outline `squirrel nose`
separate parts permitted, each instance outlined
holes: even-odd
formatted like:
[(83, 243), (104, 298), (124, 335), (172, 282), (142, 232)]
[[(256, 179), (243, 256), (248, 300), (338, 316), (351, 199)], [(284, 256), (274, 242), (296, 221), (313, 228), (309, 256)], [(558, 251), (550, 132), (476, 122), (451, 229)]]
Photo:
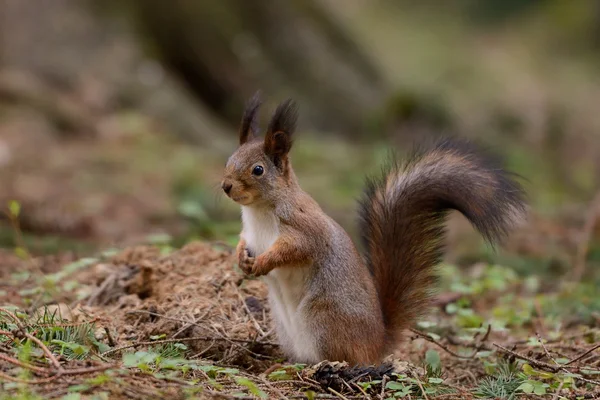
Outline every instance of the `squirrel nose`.
[(223, 182), (222, 184), (222, 188), (226, 194), (229, 194), (231, 190), (233, 185), (232, 184), (227, 182)]

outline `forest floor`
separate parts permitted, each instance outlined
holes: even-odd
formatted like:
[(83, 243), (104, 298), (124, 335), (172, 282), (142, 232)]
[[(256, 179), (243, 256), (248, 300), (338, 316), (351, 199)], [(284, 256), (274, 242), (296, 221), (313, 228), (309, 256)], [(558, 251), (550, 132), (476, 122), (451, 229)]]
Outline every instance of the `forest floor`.
[[(194, 186), (193, 182), (211, 182), (206, 176), (218, 176), (221, 166), (200, 150), (178, 147), (160, 139), (137, 136), (135, 132), (150, 129), (131, 116), (120, 124), (129, 128), (122, 137), (99, 140), (53, 139), (30, 119), (20, 117), (2, 128), (1, 156), (12, 157), (0, 179), (3, 215), (0, 227), (0, 399), (145, 399), (230, 398), (385, 399), (520, 398), (583, 399), (600, 397), (600, 296), (590, 267), (585, 278), (571, 283), (571, 255), (591, 238), (579, 234), (586, 220), (585, 209), (578, 209), (573, 218), (557, 223), (535, 215), (527, 229), (514, 235), (502, 257), (491, 258), (478, 250), (440, 267), (440, 284), (433, 312), (406, 334), (406, 339), (382, 366), (358, 368), (327, 362), (314, 366), (289, 363), (282, 355), (272, 329), (264, 282), (245, 278), (236, 266), (232, 251), (239, 225), (236, 209), (212, 210), (206, 200), (199, 209), (192, 199), (213, 198), (212, 191)], [(353, 201), (349, 195), (365, 174), (349, 173), (357, 158), (332, 151), (329, 155), (341, 169), (308, 183), (312, 191), (331, 198), (344, 215)], [(299, 148), (294, 163), (315, 176), (324, 167), (320, 160)], [(450, 234), (451, 248), (474, 247), (474, 243)], [(598, 248), (590, 244), (588, 263), (597, 263)]]
[(271, 325), (266, 286), (261, 281), (247, 279), (237, 270), (230, 246), (197, 241), (176, 249), (166, 244), (141, 245), (77, 260), (54, 255), (23, 260), (9, 251), (1, 251), (0, 319), (0, 382), (4, 382), (3, 399), (60, 398), (64, 399), (265, 398), (340, 398), (521, 398), (529, 393), (534, 397), (585, 399), (600, 396), (599, 301), (595, 287), (578, 284), (547, 292), (547, 284), (535, 277), (520, 279), (512, 269), (495, 265), (477, 264), (462, 273), (448, 264), (441, 269), (441, 289), (433, 314), (406, 333), (406, 339), (385, 365), (360, 369), (342, 364), (327, 362), (314, 366), (287, 363), (276, 344)]

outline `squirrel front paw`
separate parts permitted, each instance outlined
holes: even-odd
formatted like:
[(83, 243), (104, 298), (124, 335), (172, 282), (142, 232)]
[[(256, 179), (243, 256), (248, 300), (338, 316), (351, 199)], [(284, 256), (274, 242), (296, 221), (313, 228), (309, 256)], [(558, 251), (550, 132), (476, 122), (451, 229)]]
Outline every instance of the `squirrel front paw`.
[(251, 256), (247, 249), (243, 249), (240, 253), (239, 260), (239, 267), (246, 275), (258, 277), (264, 275), (269, 271), (265, 271), (260, 262), (261, 258), (256, 256), (256, 258)]
[(250, 256), (250, 254), (247, 249), (243, 249), (240, 253), (238, 263), (241, 270), (247, 275), (251, 275), (253, 271), (253, 269), (255, 262), (255, 258)]

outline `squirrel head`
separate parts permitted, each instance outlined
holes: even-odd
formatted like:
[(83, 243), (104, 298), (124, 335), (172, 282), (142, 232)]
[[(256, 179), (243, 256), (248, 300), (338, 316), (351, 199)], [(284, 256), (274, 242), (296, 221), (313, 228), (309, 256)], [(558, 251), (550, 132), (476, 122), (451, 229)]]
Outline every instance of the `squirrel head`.
[(247, 104), (242, 118), (239, 136), (240, 147), (232, 154), (227, 163), (222, 184), (222, 188), (227, 196), (239, 204), (247, 206), (268, 202), (272, 202), (281, 196), (295, 181), (288, 154), (292, 146), (292, 136), (295, 130), (298, 116), (297, 106), (293, 100), (289, 99), (280, 104), (275, 111), (268, 126), (264, 139), (258, 137), (258, 111), (261, 104), (258, 92)]

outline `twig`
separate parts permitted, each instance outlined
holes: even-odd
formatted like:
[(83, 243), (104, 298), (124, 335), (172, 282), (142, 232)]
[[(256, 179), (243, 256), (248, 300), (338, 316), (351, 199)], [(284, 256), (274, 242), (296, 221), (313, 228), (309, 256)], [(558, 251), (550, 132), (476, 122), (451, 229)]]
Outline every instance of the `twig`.
[[(117, 352), (130, 348), (147, 345), (151, 345), (169, 343), (173, 343), (195, 341), (225, 341), (233, 343), (235, 342), (244, 343), (258, 343), (268, 345), (273, 345), (273, 343), (267, 342), (258, 342), (251, 340), (238, 339), (226, 338), (217, 338), (213, 337), (199, 336), (200, 337), (181, 338), (138, 342), (128, 345), (109, 350), (100, 355), (105, 356)], [(251, 350), (245, 349), (249, 351)]]
[(536, 360), (532, 358), (525, 356), (514, 351), (510, 350), (505, 347), (495, 343), (493, 345), (501, 350), (518, 358), (528, 361), (533, 365), (537, 366), (541, 368), (545, 368), (550, 369), (552, 372), (556, 372), (560, 370), (560, 367), (544, 362)]
[(63, 372), (65, 370), (64, 369), (60, 363), (53, 354), (43, 342), (38, 339), (34, 336), (26, 332), (24, 332), (25, 336), (34, 342), (41, 348), (53, 365), (57, 368), (59, 372)]
[(117, 368), (117, 365), (113, 364), (110, 364), (106, 365), (101, 365), (94, 367), (79, 368), (69, 369), (65, 369), (58, 375), (81, 375), (86, 374), (103, 371), (113, 368)]
[(553, 396), (552, 400), (557, 400), (559, 398), (561, 390), (562, 390), (564, 383), (564, 382), (562, 379), (555, 393)]
[(6, 314), (11, 318), (20, 329), (23, 329), (23, 326), (21, 322), (17, 316), (13, 313), (7, 309), (5, 308), (0, 307), (0, 312), (4, 312)]
[[(0, 372), (0, 377), (10, 381), (21, 383), (30, 384), (38, 384), (47, 383), (55, 380), (63, 376), (68, 375), (82, 375), (106, 370), (117, 366), (111, 364), (109, 365), (103, 365), (95, 367), (82, 368), (72, 369), (63, 369), (57, 372), (53, 375), (49, 377), (35, 380), (26, 380), (18, 378), (13, 377), (4, 373)], [(44, 368), (44, 373), (51, 374), (55, 372)], [(29, 366), (26, 368), (30, 368)]]
[[(468, 390), (460, 386), (444, 382), (443, 385), (451, 388), (454, 389), (463, 395), (463, 396), (472, 394), (468, 391)], [(440, 396), (436, 396), (436, 398), (438, 397)]]
[(104, 330), (107, 336), (108, 342), (111, 347), (113, 347), (117, 344), (116, 343), (113, 338), (108, 327), (106, 327), (105, 325)]
[(200, 337), (194, 337), (190, 338), (170, 339), (151, 341), (146, 341), (138, 342), (112, 349), (100, 354), (103, 356), (106, 356), (110, 354), (124, 350), (130, 348), (147, 345), (152, 345), (168, 343), (173, 343), (191, 341), (200, 341), (215, 340), (214, 338)]
[(585, 273), (586, 261), (589, 245), (593, 232), (594, 227), (600, 214), (600, 192), (598, 190), (587, 211), (584, 225), (581, 234), (581, 238), (578, 243), (574, 263), (573, 275), (572, 277), (574, 282), (579, 282)]
[(423, 395), (425, 400), (428, 400), (428, 398), (424, 388), (420, 380), (420, 379), (415, 372), (409, 369), (409, 373), (414, 377)]
[(30, 324), (25, 326), (25, 328), (36, 328), (40, 327), (59, 328), (76, 327), (88, 324), (92, 324), (99, 321), (101, 318), (97, 317), (87, 321), (85, 321), (73, 323), (68, 323), (36, 324)]
[(555, 365), (559, 366), (558, 362), (552, 357), (550, 353), (546, 347), (540, 334), (538, 333), (540, 332), (536, 332), (536, 335), (544, 351), (547, 356)]
[(10, 363), (39, 373), (48, 374), (48, 373), (47, 369), (40, 367), (35, 366), (21, 361), (6, 355), (0, 353), (0, 360), (3, 360)]
[(578, 376), (574, 376), (574, 379), (577, 379), (582, 381), (588, 383), (600, 386), (600, 381), (591, 380), (589, 379)]
[(18, 342), (13, 333), (11, 332), (0, 330), (0, 335), (2, 335), (6, 336), (11, 340), (14, 342)]
[[(117, 281), (118, 273), (114, 272), (107, 276), (104, 280), (100, 285), (94, 292), (90, 294), (86, 304), (89, 306), (93, 306), (103, 293), (107, 292), (107, 289)], [(97, 305), (102, 305), (101, 303)]]
[(263, 331), (251, 312), (237, 286), (238, 285), (232, 284), (232, 286), (234, 286), (235, 291), (243, 306), (247, 314), (253, 323), (254, 326), (260, 334), (262, 338), (263, 337), (265, 336), (265, 332)]
[(201, 351), (201, 352), (194, 355), (190, 357), (190, 359), (194, 359), (199, 358), (206, 353), (211, 349), (214, 347), (215, 342), (211, 342), (209, 346)]
[(4, 308), (0, 308), (0, 311), (5, 313), (11, 317), (17, 325), (23, 335), (29, 339), (34, 342), (41, 348), (48, 358), (52, 363), (60, 372), (64, 369), (56, 358), (43, 342), (42, 342), (34, 336), (28, 333), (19, 319), (13, 313), (9, 311)]
[(348, 400), (348, 398), (343, 395), (332, 388), (330, 387), (328, 387), (328, 390), (341, 399), (346, 400)]
[(595, 350), (599, 348), (600, 348), (600, 344), (597, 345), (586, 351), (586, 352), (572, 360), (566, 363), (565, 365), (569, 365), (576, 362), (580, 360)]
[(280, 390), (272, 385), (267, 379), (261, 378), (261, 379), (265, 385), (275, 392), (276, 392), (280, 399), (287, 400), (289, 400), (289, 398), (283, 394)]
[[(221, 339), (231, 344), (233, 347), (238, 348), (256, 357), (266, 359), (273, 359), (273, 357), (257, 353), (252, 351), (246, 347), (240, 345), (235, 342), (239, 342), (239, 340), (230, 339), (224, 335), (220, 332), (218, 330), (215, 326), (211, 326), (212, 330), (218, 335), (219, 335)], [(224, 362), (230, 358), (232, 358), (235, 354), (232, 352), (233, 348), (230, 348), (230, 354), (224, 357), (221, 361)], [(242, 341), (247, 344), (258, 343), (266, 343), (264, 342), (259, 342), (258, 339), (248, 340)]]
[[(365, 397), (365, 399), (367, 399), (369, 398), (368, 395), (362, 387), (357, 383), (353, 382), (354, 387), (358, 389)], [(347, 386), (351, 388), (350, 385), (343, 380), (343, 381)]]
[(57, 375), (46, 378), (31, 380), (22, 379), (13, 377), (2, 372), (0, 372), (0, 379), (5, 379), (5, 380), (19, 383), (30, 384), (39, 384), (46, 383), (50, 382), (59, 378), (59, 376)]
[(386, 376), (385, 374), (382, 379), (382, 384), (380, 396), (381, 400), (384, 400), (386, 382), (388, 378), (387, 374)]
[(145, 314), (162, 318), (168, 320), (179, 322), (186, 324), (189, 324), (200, 327), (203, 327), (195, 322), (186, 320), (180, 318), (176, 318), (161, 314), (149, 311), (143, 310), (132, 310), (134, 311), (129, 311), (125, 314)]
[(308, 386), (316, 390), (322, 390), (322, 387), (315, 383), (303, 380), (278, 380), (272, 382), (273, 385), (284, 384), (293, 384), (297, 385)]
[[(494, 343), (493, 345), (497, 347), (503, 351), (512, 355), (516, 357), (530, 362), (531, 364), (540, 368), (545, 368), (550, 370), (553, 372), (564, 371), (562, 372), (570, 373), (569, 372), (566, 366), (555, 366), (551, 364), (536, 360), (518, 353), (517, 353), (502, 346)], [(582, 376), (574, 376), (574, 380), (575, 379), (588, 383), (596, 385), (600, 385), (600, 381), (596, 381), (581, 377)]]
[(191, 322), (184, 324), (178, 331), (174, 333), (171, 337), (173, 339), (177, 338), (180, 334), (188, 329), (194, 325), (196, 321), (195, 320)]
[(484, 336), (480, 341), (480, 343), (478, 349), (479, 350), (480, 350), (483, 343), (487, 341), (489, 337), (492, 330), (492, 325), (490, 324), (488, 324), (488, 327), (486, 332)]
[(465, 356), (459, 354), (451, 350), (446, 346), (440, 343), (425, 333), (411, 328), (410, 331), (416, 334), (420, 337), (430, 342), (435, 344), (441, 348), (448, 353), (458, 358), (465, 359), (472, 359), (476, 355), (479, 350), (480, 349), (475, 349), (475, 350), (471, 355)]

